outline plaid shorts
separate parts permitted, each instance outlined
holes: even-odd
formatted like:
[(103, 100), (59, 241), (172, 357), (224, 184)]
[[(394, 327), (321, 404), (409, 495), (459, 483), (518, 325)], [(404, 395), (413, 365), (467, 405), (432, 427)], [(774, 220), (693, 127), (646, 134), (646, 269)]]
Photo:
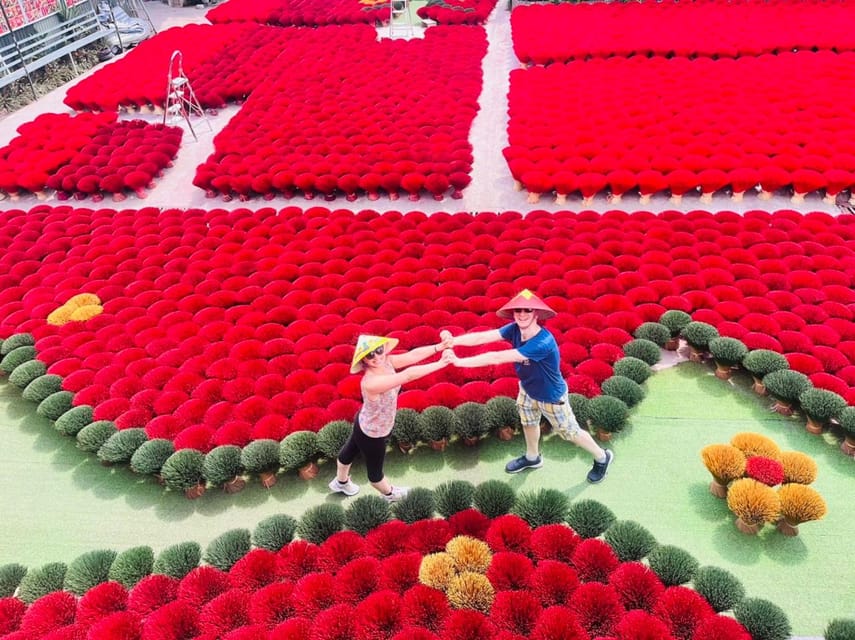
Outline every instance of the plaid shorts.
[(545, 417), (556, 431), (559, 436), (566, 440), (574, 440), (581, 430), (580, 426), (571, 408), (567, 394), (563, 396), (559, 404), (538, 401), (530, 397), (520, 385), (519, 393), (516, 402), (523, 427), (536, 427), (540, 425), (541, 416)]

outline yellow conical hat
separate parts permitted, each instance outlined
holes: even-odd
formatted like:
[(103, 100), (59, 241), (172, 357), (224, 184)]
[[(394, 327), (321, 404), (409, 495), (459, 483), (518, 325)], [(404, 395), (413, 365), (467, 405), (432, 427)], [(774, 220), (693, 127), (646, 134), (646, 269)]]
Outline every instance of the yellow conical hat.
[(399, 339), (370, 335), (359, 335), (350, 369), (351, 373), (358, 373), (361, 369), (360, 363), (368, 354), (383, 345), (389, 345), (386, 349), (387, 353), (392, 351), (398, 345)]

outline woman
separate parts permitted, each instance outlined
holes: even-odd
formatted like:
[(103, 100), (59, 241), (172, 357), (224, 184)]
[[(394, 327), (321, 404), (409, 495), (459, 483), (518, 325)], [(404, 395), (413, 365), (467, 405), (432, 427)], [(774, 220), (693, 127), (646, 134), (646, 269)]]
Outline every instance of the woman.
[(363, 405), (356, 417), (351, 436), (342, 448), (337, 459), (337, 475), (329, 484), (329, 490), (351, 496), (359, 492), (359, 487), (349, 477), (350, 468), (358, 452), (362, 452), (365, 458), (368, 478), (372, 486), (389, 502), (397, 502), (407, 495), (408, 489), (403, 487), (393, 487), (385, 476), (383, 469), (386, 450), (386, 441), (393, 428), (397, 409), (397, 396), (403, 384), (423, 377), (441, 369), (450, 363), (450, 354), (443, 354), (442, 358), (434, 362), (416, 366), (411, 366), (441, 351), (443, 347), (442, 343), (420, 347), (401, 354), (391, 354), (399, 340), (392, 338), (360, 334), (351, 365), (351, 373), (365, 372), (361, 382)]

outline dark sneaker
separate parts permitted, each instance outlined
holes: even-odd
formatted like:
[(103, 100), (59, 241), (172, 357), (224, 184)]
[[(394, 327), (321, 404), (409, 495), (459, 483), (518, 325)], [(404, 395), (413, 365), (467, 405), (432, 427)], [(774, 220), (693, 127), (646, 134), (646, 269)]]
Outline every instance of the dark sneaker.
[(538, 455), (535, 461), (528, 460), (524, 455), (514, 459), (507, 464), (505, 469), (507, 473), (517, 473), (525, 469), (534, 469), (541, 468), (543, 465), (542, 456)]
[(587, 475), (587, 479), (589, 483), (600, 483), (605, 477), (609, 467), (613, 460), (614, 456), (612, 450), (605, 450), (607, 460), (601, 463), (595, 461), (591, 470)]

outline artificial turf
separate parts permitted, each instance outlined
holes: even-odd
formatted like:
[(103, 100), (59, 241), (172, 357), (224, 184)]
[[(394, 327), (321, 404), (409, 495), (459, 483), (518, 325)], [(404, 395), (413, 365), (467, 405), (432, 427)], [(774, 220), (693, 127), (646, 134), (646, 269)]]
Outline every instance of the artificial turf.
[[(456, 443), (440, 453), (423, 446), (406, 456), (395, 450), (387, 457), (387, 473), (394, 483), (432, 488), (453, 477), (477, 483), (494, 478), (504, 479), (519, 492), (546, 487), (560, 489), (572, 499), (591, 498), (608, 505), (620, 519), (634, 520), (650, 530), (660, 543), (683, 547), (703, 564), (726, 568), (741, 579), (749, 596), (769, 599), (787, 611), (795, 635), (821, 635), (829, 619), (853, 616), (852, 603), (855, 599), (855, 565), (848, 560), (848, 540), (851, 536), (855, 482), (853, 460), (840, 453), (832, 436), (813, 436), (804, 431), (800, 417), (786, 419), (768, 411), (769, 400), (754, 395), (744, 374), (727, 383), (715, 378), (709, 366), (686, 363), (656, 373), (646, 384), (647, 398), (633, 411), (628, 429), (611, 441), (616, 458), (605, 483), (594, 486), (584, 482), (589, 463), (588, 455), (552, 435), (544, 440), (545, 468), (509, 476), (503, 471), (505, 461), (522, 451), (521, 435), (508, 443), (488, 438), (472, 449)], [(174, 543), (193, 539), (204, 546), (223, 531), (240, 527), (252, 529), (261, 518), (284, 511), (298, 517), (311, 505), (344, 498), (329, 495), (326, 485), (333, 471), (331, 463), (322, 463), (319, 477), (308, 482), (286, 473), (270, 491), (254, 481), (240, 494), (230, 495), (211, 489), (199, 500), (191, 501), (121, 467), (103, 467), (95, 457), (78, 451), (73, 440), (54, 431), (50, 422), (35, 415), (33, 405), (21, 399), (19, 390), (3, 382), (0, 386), (0, 423), (4, 445), (0, 451), (0, 514), (0, 563), (17, 562), (33, 567), (52, 561), (69, 562), (83, 552), (104, 548), (120, 550), (145, 543), (157, 551)], [(768, 525), (756, 538), (738, 532), (724, 501), (715, 498), (706, 490), (710, 478), (698, 455), (706, 444), (726, 442), (740, 431), (755, 431), (773, 438), (783, 450), (798, 449), (815, 458), (821, 470), (814, 486), (828, 503), (828, 515), (822, 520), (801, 525), (799, 537), (787, 538)], [(364, 469), (357, 461), (352, 475), (357, 483), (366, 484)]]

